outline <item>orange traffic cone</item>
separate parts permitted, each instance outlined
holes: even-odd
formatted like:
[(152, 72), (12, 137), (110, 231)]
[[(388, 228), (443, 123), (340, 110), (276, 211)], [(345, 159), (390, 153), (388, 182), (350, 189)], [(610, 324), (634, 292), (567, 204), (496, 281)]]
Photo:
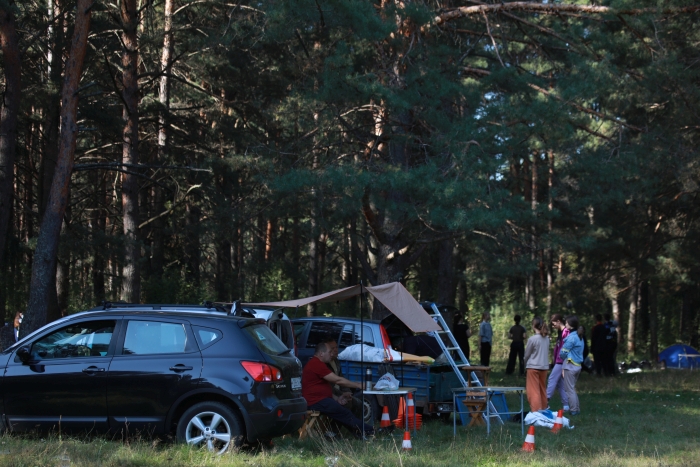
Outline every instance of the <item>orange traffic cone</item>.
[(534, 426), (530, 426), (524, 442), (522, 447), (522, 451), (527, 452), (535, 452), (535, 430)]
[(397, 419), (393, 420), (394, 425), (398, 428), (402, 428), (404, 424), (404, 406), (405, 402), (403, 397), (401, 397), (399, 402)]
[(563, 426), (563, 410), (559, 410), (556, 417), (555, 422), (551, 430), (552, 433), (558, 433), (559, 431)]
[(392, 426), (389, 414), (388, 407), (389, 406), (384, 406), (380, 423), (380, 427), (383, 428), (391, 427)]
[(402, 445), (402, 449), (405, 450), (412, 450), (412, 446), (411, 442), (410, 433), (409, 431), (405, 431)]
[(413, 417), (415, 414), (415, 407), (413, 397), (410, 391), (407, 395), (407, 414), (409, 418)]

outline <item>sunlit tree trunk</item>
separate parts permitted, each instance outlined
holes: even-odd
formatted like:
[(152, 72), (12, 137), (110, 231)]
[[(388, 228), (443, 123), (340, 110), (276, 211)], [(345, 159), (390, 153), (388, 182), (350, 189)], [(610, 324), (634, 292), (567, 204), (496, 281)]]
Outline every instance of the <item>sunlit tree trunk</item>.
[(629, 310), (627, 340), (627, 350), (628, 354), (634, 354), (636, 350), (636, 321), (638, 308), (639, 288), (636, 271), (632, 273), (630, 279), (629, 306)]
[[(130, 171), (136, 170), (132, 166), (139, 163), (139, 121), (138, 106), (139, 102), (138, 71), (138, 64), (139, 60), (137, 30), (139, 21), (136, 0), (121, 0), (122, 39), (123, 49), (122, 58), (122, 81), (123, 119), (124, 123), (123, 136), (122, 162), (128, 165)], [(121, 299), (126, 302), (139, 303), (140, 299), (141, 280), (140, 275), (140, 248), (138, 231), (139, 221), (138, 190), (138, 178), (130, 173), (122, 173), (122, 197), (123, 231), (125, 238), (125, 251), (123, 269)]]

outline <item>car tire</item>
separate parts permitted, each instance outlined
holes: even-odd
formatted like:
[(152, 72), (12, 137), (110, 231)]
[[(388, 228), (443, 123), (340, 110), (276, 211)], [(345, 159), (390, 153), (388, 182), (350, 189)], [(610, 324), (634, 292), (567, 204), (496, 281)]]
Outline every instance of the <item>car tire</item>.
[(178, 442), (184, 443), (194, 446), (205, 448), (209, 451), (218, 455), (222, 454), (233, 448), (239, 447), (243, 444), (244, 438), (243, 425), (238, 416), (231, 408), (220, 402), (202, 402), (194, 405), (185, 411), (178, 421), (176, 434)]
[(364, 423), (370, 425), (374, 425), (374, 422), (380, 418), (380, 413), (379, 404), (375, 395), (369, 394), (363, 396), (363, 419)]

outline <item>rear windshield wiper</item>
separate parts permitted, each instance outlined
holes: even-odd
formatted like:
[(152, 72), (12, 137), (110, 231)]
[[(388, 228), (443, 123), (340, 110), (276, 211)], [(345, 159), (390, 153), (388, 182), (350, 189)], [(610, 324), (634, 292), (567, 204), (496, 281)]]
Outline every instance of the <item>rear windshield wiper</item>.
[(291, 352), (291, 349), (287, 349), (285, 350), (284, 350), (277, 354), (277, 356), (280, 356)]

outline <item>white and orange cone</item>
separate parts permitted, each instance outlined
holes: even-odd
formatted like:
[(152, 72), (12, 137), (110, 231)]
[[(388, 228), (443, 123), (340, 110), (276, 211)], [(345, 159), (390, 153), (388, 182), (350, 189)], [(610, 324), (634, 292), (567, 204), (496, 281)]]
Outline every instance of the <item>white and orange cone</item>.
[(563, 410), (559, 410), (556, 417), (555, 422), (551, 430), (552, 433), (558, 433), (559, 431), (563, 426)]
[(535, 452), (535, 426), (530, 426), (524, 442), (522, 447), (522, 451), (527, 452)]
[(412, 445), (411, 443), (410, 432), (405, 430), (402, 444), (402, 448), (404, 451), (408, 450), (412, 450)]
[(380, 427), (383, 428), (391, 427), (392, 425), (389, 414), (388, 407), (389, 406), (385, 406), (384, 405), (380, 423)]
[(413, 417), (415, 414), (415, 407), (413, 397), (410, 391), (407, 395), (407, 413), (408, 417)]

